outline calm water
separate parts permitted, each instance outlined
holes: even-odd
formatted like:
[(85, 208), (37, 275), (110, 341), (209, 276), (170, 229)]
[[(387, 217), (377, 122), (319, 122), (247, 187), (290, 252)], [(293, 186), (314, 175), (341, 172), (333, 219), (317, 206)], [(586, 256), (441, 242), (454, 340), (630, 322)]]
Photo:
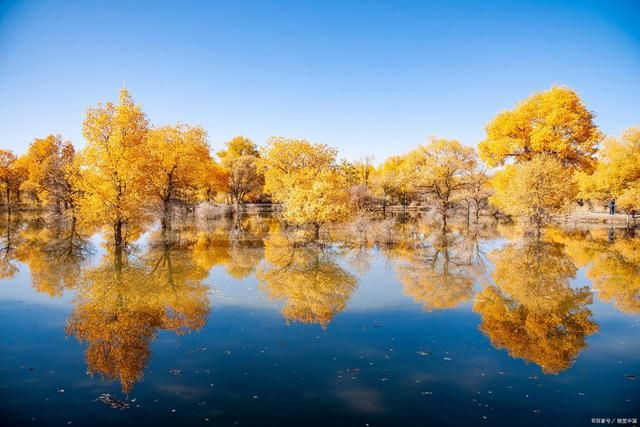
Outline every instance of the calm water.
[(529, 239), (516, 227), (453, 228), (445, 232), (420, 220), (400, 224), (384, 221), (330, 231), (323, 246), (303, 244), (304, 236), (281, 229), (276, 221), (253, 216), (241, 220), (182, 221), (169, 233), (153, 227), (131, 231), (136, 242), (123, 254), (109, 250), (96, 230), (81, 230), (36, 219), (16, 219), (1, 224), (0, 299), (0, 413), (4, 425), (292, 425), (476, 425), (567, 426), (592, 425), (592, 418), (640, 418), (640, 238), (625, 230), (593, 229), (547, 229), (542, 240)]

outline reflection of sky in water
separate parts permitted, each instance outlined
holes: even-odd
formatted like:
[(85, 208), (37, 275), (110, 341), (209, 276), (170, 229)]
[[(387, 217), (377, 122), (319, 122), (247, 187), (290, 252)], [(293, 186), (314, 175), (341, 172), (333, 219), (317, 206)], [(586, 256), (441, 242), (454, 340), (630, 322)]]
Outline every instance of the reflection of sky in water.
[[(118, 381), (101, 381), (101, 375), (86, 375), (85, 348), (72, 337), (65, 337), (65, 325), (74, 308), (72, 290), (56, 298), (32, 290), (28, 268), (22, 262), (15, 277), (0, 282), (0, 402), (0, 412), (7, 425), (43, 424), (106, 425), (116, 422), (131, 424), (300, 425), (515, 425), (582, 425), (588, 425), (594, 417), (640, 417), (637, 399), (640, 381), (630, 376), (640, 376), (639, 314), (621, 313), (612, 302), (601, 301), (595, 291), (593, 303), (586, 304), (599, 331), (585, 336), (586, 345), (579, 350), (574, 364), (557, 374), (546, 375), (540, 366), (521, 357), (511, 357), (508, 350), (495, 348), (489, 338), (478, 329), (482, 318), (473, 308), (478, 296), (495, 267), (489, 261), (486, 274), (474, 273), (475, 294), (449, 309), (426, 311), (407, 291), (397, 276), (397, 259), (389, 259), (382, 250), (371, 249), (368, 270), (356, 271), (345, 253), (333, 257), (340, 267), (358, 278), (357, 288), (348, 296), (345, 310), (335, 313), (324, 330), (318, 323), (287, 322), (281, 313), (287, 298), (269, 298), (253, 272), (246, 278), (232, 278), (224, 265), (213, 266), (203, 283), (209, 286), (210, 312), (202, 329), (181, 335), (159, 328), (150, 342), (150, 354), (141, 380), (135, 383), (128, 395), (129, 408), (121, 412), (95, 400), (104, 392), (125, 400)], [(509, 244), (512, 239), (492, 235), (479, 243), (484, 254)], [(574, 290), (591, 283), (586, 275), (589, 265), (579, 269), (569, 283)], [(96, 237), (90, 265), (96, 266), (104, 253)], [(147, 235), (140, 244), (143, 252)]]

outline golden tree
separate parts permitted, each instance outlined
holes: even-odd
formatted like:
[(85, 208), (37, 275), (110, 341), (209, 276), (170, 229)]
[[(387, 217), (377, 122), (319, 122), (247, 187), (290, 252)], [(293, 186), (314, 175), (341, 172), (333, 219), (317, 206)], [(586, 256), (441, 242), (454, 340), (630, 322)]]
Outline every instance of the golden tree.
[(27, 178), (27, 171), (18, 161), (18, 159), (10, 150), (0, 149), (0, 181), (1, 189), (4, 195), (4, 200), (7, 210), (10, 211), (12, 205), (20, 201), (20, 186)]
[(456, 205), (462, 200), (465, 191), (468, 187), (469, 176), (477, 165), (475, 149), (463, 146), (459, 141), (434, 138), (428, 145), (420, 147), (409, 154), (410, 163), (418, 191), (429, 196), (435, 202), (443, 223), (446, 227), (449, 216)]
[(264, 181), (264, 176), (258, 172), (257, 165), (257, 157), (253, 155), (244, 155), (234, 159), (231, 163), (231, 167), (229, 171), (228, 186), (228, 191), (236, 205), (237, 211), (241, 208), (249, 197), (257, 197), (260, 193), (262, 189)]
[(75, 149), (69, 141), (63, 141), (59, 135), (50, 135), (44, 138), (36, 139), (31, 143), (26, 154), (20, 159), (27, 171), (27, 179), (22, 183), (21, 188), (24, 192), (30, 195), (37, 205), (46, 204), (52, 205), (58, 213), (64, 208), (73, 208), (78, 196), (77, 191), (73, 185), (74, 176), (77, 172), (77, 167), (75, 163)]
[(99, 223), (108, 223), (113, 229), (114, 245), (119, 246), (125, 243), (123, 237), (123, 225), (131, 226), (144, 217), (149, 175), (145, 173), (145, 164), (148, 160), (149, 149), (147, 145), (148, 121), (140, 106), (136, 105), (126, 89), (121, 89), (118, 104), (108, 102), (87, 110), (87, 115), (83, 124), (83, 134), (87, 144), (81, 154), (82, 158), (81, 178), (78, 183), (84, 193), (80, 208), (83, 220)]
[(208, 144), (206, 140), (206, 131), (202, 128), (179, 123), (174, 126), (167, 126), (151, 130), (148, 136), (148, 144), (149, 159), (142, 166), (146, 171), (152, 204), (160, 212), (162, 228), (166, 228), (170, 225), (172, 201), (193, 202), (197, 199), (203, 175), (207, 175), (207, 169), (212, 161)]
[(385, 214), (387, 205), (397, 199), (403, 207), (407, 207), (414, 197), (415, 189), (415, 181), (406, 155), (404, 156), (392, 156), (388, 158), (377, 168), (373, 172), (371, 178), (371, 187), (374, 195), (382, 199), (383, 207), (383, 211)]
[(315, 237), (319, 237), (320, 227), (324, 224), (345, 219), (351, 211), (347, 190), (348, 186), (345, 177), (339, 171), (335, 162), (336, 150), (325, 145), (312, 143), (302, 140), (270, 138), (257, 164), (265, 177), (265, 191), (271, 194), (274, 200), (284, 204), (284, 218), (297, 225), (312, 224), (315, 229)]
[(600, 152), (597, 166), (593, 174), (582, 173), (577, 176), (580, 190), (579, 197), (596, 202), (601, 202), (615, 199), (618, 206), (629, 212), (640, 208), (640, 127), (634, 127), (626, 130), (620, 139), (610, 138), (606, 139)]
[(512, 110), (499, 113), (486, 127), (486, 137), (479, 145), (480, 158), (491, 167), (507, 165), (505, 169), (497, 173), (492, 181), (495, 193), (490, 202), (509, 215), (527, 217), (538, 227), (551, 216), (565, 212), (569, 203), (575, 198), (576, 190), (573, 184), (574, 171), (592, 172), (596, 163), (595, 155), (602, 135), (593, 121), (594, 117), (574, 91), (565, 87), (554, 86), (549, 90), (535, 94), (520, 103)]
[(567, 211), (576, 194), (577, 190), (571, 170), (567, 168), (557, 159), (551, 156), (544, 154), (535, 157), (531, 160), (523, 162), (517, 165), (508, 165), (493, 176), (492, 183), (495, 192), (489, 199), (492, 204), (509, 215), (526, 218), (540, 229), (540, 226), (552, 216), (563, 213)]
[(249, 139), (242, 136), (237, 136), (225, 143), (226, 148), (217, 152), (218, 157), (220, 158), (224, 167), (228, 170), (230, 170), (234, 161), (238, 158), (244, 156), (250, 156), (259, 157), (260, 154), (255, 144)]
[(548, 90), (537, 93), (518, 103), (514, 109), (499, 113), (486, 127), (486, 137), (479, 145), (480, 158), (491, 167), (501, 166), (511, 159), (517, 163), (531, 160), (539, 154), (546, 154), (557, 159), (568, 168), (588, 171), (593, 170), (596, 161), (594, 156), (602, 136), (594, 122), (594, 114), (588, 110), (576, 92), (569, 88), (561, 86), (555, 86)]

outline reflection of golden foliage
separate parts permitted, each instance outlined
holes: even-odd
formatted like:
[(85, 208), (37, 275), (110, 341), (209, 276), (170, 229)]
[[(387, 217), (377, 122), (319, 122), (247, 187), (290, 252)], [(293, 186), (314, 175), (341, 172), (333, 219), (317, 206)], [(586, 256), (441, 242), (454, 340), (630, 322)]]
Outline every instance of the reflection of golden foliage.
[(357, 286), (356, 278), (344, 270), (335, 262), (329, 249), (306, 245), (296, 245), (283, 234), (277, 234), (265, 241), (265, 256), (267, 263), (259, 268), (257, 274), (261, 288), (273, 298), (286, 300), (282, 313), (287, 320), (305, 323), (319, 323), (323, 328), (327, 326), (335, 314), (345, 309), (346, 303)]
[(599, 297), (605, 301), (613, 301), (620, 310), (630, 313), (640, 313), (640, 238), (625, 240), (619, 240), (609, 247), (608, 251), (602, 253), (595, 259), (591, 268), (586, 276), (593, 281), (594, 287), (600, 291)]
[(586, 344), (584, 337), (597, 331), (597, 326), (590, 318), (591, 313), (584, 305), (591, 303), (591, 293), (587, 290), (576, 291), (572, 297), (564, 300), (555, 310), (550, 311), (519, 304), (516, 300), (505, 297), (498, 288), (493, 286), (485, 289), (478, 295), (478, 299), (473, 309), (482, 316), (481, 331), (489, 337), (493, 346), (507, 349), (512, 357), (520, 358), (536, 363), (548, 374), (558, 373), (568, 368)]
[(469, 241), (468, 236), (450, 232), (434, 232), (427, 240), (415, 242), (414, 247), (408, 250), (404, 248), (397, 248), (393, 250), (400, 261), (396, 268), (399, 279), (403, 285), (406, 294), (413, 297), (416, 302), (423, 304), (424, 310), (445, 309), (454, 307), (471, 298), (476, 275), (481, 271), (478, 254), (479, 246)]
[(18, 222), (8, 214), (0, 221), (0, 279), (10, 279), (18, 272), (18, 268), (14, 261), (15, 261), (15, 251), (18, 244), (17, 240), (18, 226)]
[(576, 269), (561, 244), (534, 241), (512, 244), (489, 254), (495, 265), (493, 276), (496, 285), (484, 289), (478, 296), (474, 309), (483, 318), (480, 328), (489, 338), (495, 347), (507, 349), (511, 356), (525, 359), (540, 365), (545, 373), (558, 373), (568, 368), (585, 345), (585, 336), (594, 333), (598, 327), (591, 319), (591, 313), (587, 307), (592, 301), (592, 295), (588, 288), (572, 289), (568, 281), (575, 276)]
[(625, 235), (619, 230), (617, 234), (614, 229), (594, 229), (583, 232), (564, 233), (557, 230), (549, 234), (549, 238), (566, 244), (567, 250), (576, 264), (588, 267), (586, 277), (591, 280), (594, 288), (600, 291), (598, 296), (604, 301), (613, 302), (617, 308), (624, 312), (633, 313), (640, 313), (640, 238)]
[(496, 284), (505, 292), (522, 304), (532, 307), (547, 307), (551, 304), (559, 304), (562, 296), (571, 294), (572, 290), (568, 285), (568, 281), (575, 276), (577, 269), (564, 251), (563, 245), (538, 241), (521, 244), (510, 244), (502, 249), (492, 252), (489, 256), (495, 266), (492, 276)]
[(138, 258), (128, 257), (118, 249), (113, 253), (106, 255), (98, 266), (85, 272), (84, 281), (76, 297), (76, 307), (67, 323), (67, 334), (73, 335), (80, 341), (87, 344), (86, 358), (90, 374), (98, 373), (111, 380), (116, 378), (120, 380), (123, 392), (128, 393), (135, 382), (141, 378), (149, 355), (149, 346), (158, 329), (172, 330), (179, 334), (203, 327), (209, 312), (208, 287), (202, 283), (208, 272), (198, 267), (194, 262), (191, 250), (187, 247), (174, 247), (172, 242), (166, 241), (167, 235), (161, 235), (162, 240), (152, 238), (147, 251)]
[(21, 234), (21, 243), (17, 249), (17, 258), (29, 267), (33, 287), (36, 291), (46, 293), (51, 296), (60, 296), (65, 289), (75, 288), (80, 280), (85, 258), (89, 251), (89, 243), (79, 235), (75, 222), (67, 223), (63, 221), (57, 221), (49, 225), (43, 226), (27, 227)]

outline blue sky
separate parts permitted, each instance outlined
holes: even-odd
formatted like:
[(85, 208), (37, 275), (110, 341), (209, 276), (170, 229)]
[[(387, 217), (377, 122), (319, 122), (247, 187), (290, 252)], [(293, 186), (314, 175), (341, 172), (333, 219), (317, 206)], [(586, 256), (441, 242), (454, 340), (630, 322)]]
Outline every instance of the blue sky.
[(135, 2), (131, 1), (0, 1), (0, 146), (22, 153), (33, 138), (58, 133), (82, 147), (81, 125), (86, 107), (116, 98), (123, 81), (156, 126), (179, 121), (205, 126), (213, 149), (219, 149), (226, 140), (241, 133), (261, 145), (271, 135), (303, 138), (337, 147), (341, 157), (353, 159), (371, 153), (379, 162), (389, 155), (408, 151), (432, 135), (456, 139), (473, 146), (483, 137), (485, 124), (499, 111), (534, 92), (558, 83), (577, 89), (604, 132), (616, 135), (629, 126), (640, 124), (640, 1), (431, 2), (393, 1), (234, 1)]

